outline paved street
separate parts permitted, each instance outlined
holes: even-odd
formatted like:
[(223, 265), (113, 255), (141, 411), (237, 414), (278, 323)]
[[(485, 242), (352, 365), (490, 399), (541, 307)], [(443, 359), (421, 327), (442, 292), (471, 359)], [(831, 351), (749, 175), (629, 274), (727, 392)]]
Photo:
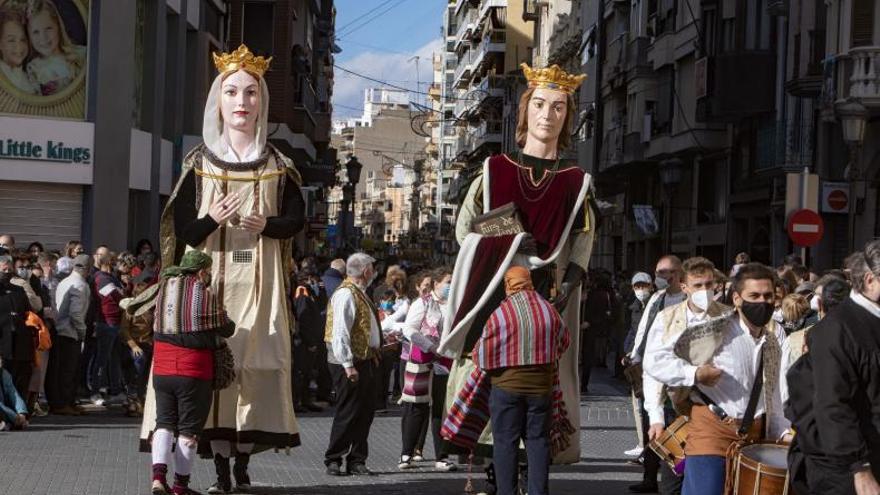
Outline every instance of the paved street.
[[(0, 433), (0, 494), (128, 495), (149, 493), (149, 456), (136, 452), (138, 421), (124, 417), (118, 409), (78, 418), (51, 416), (37, 419), (27, 432)], [(251, 476), (256, 485), (251, 493), (305, 495), (440, 495), (463, 494), (467, 473), (442, 473), (433, 471), (433, 463), (425, 463), (425, 468), (403, 473), (396, 468), (400, 441), (400, 417), (394, 412), (377, 416), (371, 431), (369, 465), (379, 476), (332, 478), (325, 475), (322, 460), (330, 430), (331, 414), (300, 415), (299, 421), (303, 445), (286, 454), (265, 453), (254, 457), (251, 463)], [(582, 402), (581, 438), (583, 446), (581, 462), (576, 465), (553, 467), (550, 489), (554, 495), (596, 494), (611, 495), (627, 493), (626, 487), (639, 479), (640, 468), (626, 464), (622, 452), (635, 446), (636, 440), (629, 400), (620, 384), (609, 379), (605, 370), (596, 370), (589, 399)], [(202, 491), (213, 482), (213, 464), (207, 459), (196, 463), (193, 487)], [(485, 475), (481, 471), (474, 476), (476, 491), (483, 491)]]

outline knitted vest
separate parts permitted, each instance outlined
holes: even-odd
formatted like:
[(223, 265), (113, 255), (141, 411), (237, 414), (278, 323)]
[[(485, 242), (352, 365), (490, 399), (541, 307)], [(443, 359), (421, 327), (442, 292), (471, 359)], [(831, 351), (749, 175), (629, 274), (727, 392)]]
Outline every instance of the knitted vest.
[[(351, 350), (354, 357), (359, 360), (370, 358), (370, 350), (369, 346), (371, 329), (371, 317), (379, 321), (377, 309), (364, 293), (351, 280), (347, 279), (338, 286), (337, 291), (345, 289), (350, 290), (354, 297), (356, 309), (354, 326), (350, 329), (351, 341)], [(334, 313), (331, 309), (327, 314), (324, 339), (326, 343), (332, 342)]]

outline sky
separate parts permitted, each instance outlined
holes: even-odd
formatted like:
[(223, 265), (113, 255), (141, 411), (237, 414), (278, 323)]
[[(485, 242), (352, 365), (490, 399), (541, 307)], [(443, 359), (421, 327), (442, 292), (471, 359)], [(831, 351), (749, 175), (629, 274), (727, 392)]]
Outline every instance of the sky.
[[(335, 5), (337, 10), (336, 23), (336, 43), (343, 51), (335, 56), (335, 65), (354, 72), (415, 91), (420, 78), (420, 90), (425, 93), (433, 77), (432, 54), (442, 46), (441, 34), (444, 10), (449, 0), (336, 0)], [(382, 85), (345, 72), (337, 68), (334, 75), (333, 106), (333, 119), (362, 115), (364, 89)], [(424, 96), (410, 93), (411, 101), (424, 102)], [(415, 60), (409, 60), (418, 55), (418, 78)]]

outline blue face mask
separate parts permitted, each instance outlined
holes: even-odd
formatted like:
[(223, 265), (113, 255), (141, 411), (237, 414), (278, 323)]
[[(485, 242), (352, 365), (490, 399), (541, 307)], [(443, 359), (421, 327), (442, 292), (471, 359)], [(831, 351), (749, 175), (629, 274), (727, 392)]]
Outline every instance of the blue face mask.
[(380, 304), (380, 307), (382, 310), (387, 312), (392, 310), (393, 308), (393, 302), (389, 301), (385, 301)]
[(443, 300), (447, 300), (449, 297), (451, 289), (451, 285), (445, 285), (441, 290), (439, 295), (442, 301)]

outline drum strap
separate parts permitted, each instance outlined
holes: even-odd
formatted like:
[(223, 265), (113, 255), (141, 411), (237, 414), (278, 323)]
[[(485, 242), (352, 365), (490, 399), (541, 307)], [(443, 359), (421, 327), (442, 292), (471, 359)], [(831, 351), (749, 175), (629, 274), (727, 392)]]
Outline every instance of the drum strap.
[(738, 431), (739, 437), (744, 437), (748, 432), (754, 421), (754, 415), (757, 407), (757, 403), (762, 391), (764, 378), (763, 374), (764, 364), (764, 348), (763, 344), (759, 356), (759, 362), (754, 383), (751, 392), (748, 404), (740, 427)]
[[(741, 424), (738, 430), (739, 437), (745, 437), (754, 422), (754, 416), (763, 386), (764, 350), (762, 345), (759, 357), (759, 362), (755, 379)], [(728, 417), (727, 413), (700, 389), (695, 387), (699, 396), (702, 400), (719, 419), (723, 420)]]

